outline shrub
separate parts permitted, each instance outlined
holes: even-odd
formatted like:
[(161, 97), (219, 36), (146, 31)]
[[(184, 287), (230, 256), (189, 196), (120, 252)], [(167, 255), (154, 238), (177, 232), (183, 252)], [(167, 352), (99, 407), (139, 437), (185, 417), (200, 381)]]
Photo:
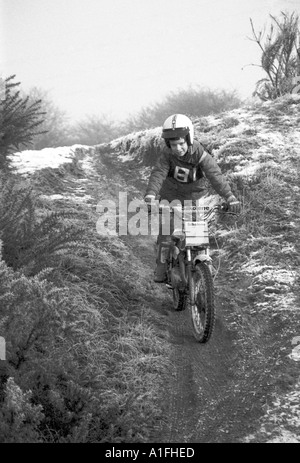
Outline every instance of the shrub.
[(183, 113), (190, 117), (206, 116), (210, 114), (218, 113), (235, 108), (240, 106), (241, 101), (235, 91), (213, 90), (207, 88), (203, 88), (199, 87), (177, 90), (177, 92), (172, 92), (165, 97), (162, 102), (157, 103), (149, 107), (142, 109), (137, 115), (130, 118), (125, 122), (125, 126), (128, 132), (161, 126), (166, 118), (173, 113)]
[(41, 442), (37, 429), (43, 417), (42, 409), (41, 405), (35, 405), (31, 403), (32, 396), (32, 392), (28, 391), (24, 393), (19, 386), (15, 382), (11, 376), (7, 381), (4, 392), (5, 395), (4, 402), (0, 410), (0, 442), (5, 443), (37, 443)]
[(79, 241), (83, 234), (83, 229), (66, 224), (66, 219), (77, 214), (76, 213), (54, 212), (48, 213), (42, 217), (38, 217), (35, 205), (36, 200), (29, 182), (16, 176), (5, 178), (0, 175), (0, 237), (3, 243), (3, 257), (6, 263), (14, 269), (26, 268), (26, 272), (33, 275), (37, 273), (42, 269), (54, 265), (60, 258), (58, 254), (61, 250), (69, 249)]
[(14, 82), (15, 75), (5, 79), (4, 83), (5, 87), (5, 97), (0, 103), (0, 171), (9, 167), (9, 160), (8, 155), (22, 146), (26, 146), (32, 144), (34, 136), (38, 134), (38, 128), (42, 123), (44, 114), (41, 110), (41, 101), (37, 100), (32, 103), (29, 102), (29, 97), (23, 98), (20, 95), (20, 91), (16, 88), (21, 84)]
[(289, 14), (281, 12), (281, 20), (270, 15), (272, 20), (269, 32), (266, 38), (265, 44), (262, 44), (263, 32), (256, 33), (251, 19), (252, 32), (254, 39), (262, 51), (261, 62), (261, 67), (268, 76), (258, 81), (253, 95), (259, 97), (262, 101), (273, 100), (292, 91), (293, 87), (293, 78), (300, 73), (300, 50), (297, 48), (300, 35), (298, 23), (299, 19), (295, 12)]
[[(166, 372), (167, 359), (164, 341), (156, 338), (157, 334), (151, 326), (151, 316), (138, 304), (137, 314), (133, 309), (136, 302), (130, 301), (132, 290), (126, 280), (125, 267), (120, 266), (121, 261), (108, 265), (109, 253), (91, 246), (77, 263), (77, 268), (71, 268), (73, 278), (68, 280), (65, 273), (60, 289), (48, 280), (49, 269), (33, 277), (28, 277), (7, 267), (4, 261), (0, 260), (0, 334), (5, 337), (7, 345), (7, 360), (9, 364), (9, 375), (14, 381), (7, 386), (18, 399), (13, 412), (17, 420), (12, 420), (5, 400), (1, 407), (3, 441), (59, 442), (140, 442), (146, 439), (153, 423), (163, 411), (157, 405)], [(16, 435), (22, 423), (28, 425), (20, 435)]]

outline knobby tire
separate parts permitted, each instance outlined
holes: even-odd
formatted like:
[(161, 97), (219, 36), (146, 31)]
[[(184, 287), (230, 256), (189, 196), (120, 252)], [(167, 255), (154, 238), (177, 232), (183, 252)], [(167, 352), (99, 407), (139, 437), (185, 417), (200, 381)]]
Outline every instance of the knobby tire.
[(195, 305), (193, 306), (190, 300), (189, 308), (191, 316), (191, 321), (193, 333), (196, 340), (201, 343), (206, 343), (210, 338), (214, 329), (216, 313), (215, 310), (215, 303), (213, 279), (209, 268), (205, 263), (201, 262), (195, 266), (195, 269), (192, 274), (192, 289), (194, 296)]

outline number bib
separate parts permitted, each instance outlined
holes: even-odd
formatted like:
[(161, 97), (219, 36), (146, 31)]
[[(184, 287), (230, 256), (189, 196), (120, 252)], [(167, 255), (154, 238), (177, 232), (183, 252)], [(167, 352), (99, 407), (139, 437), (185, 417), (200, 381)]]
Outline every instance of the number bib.
[(187, 221), (184, 226), (186, 237), (186, 245), (193, 246), (208, 244), (209, 244), (208, 222), (204, 221), (198, 221), (190, 222), (192, 221)]

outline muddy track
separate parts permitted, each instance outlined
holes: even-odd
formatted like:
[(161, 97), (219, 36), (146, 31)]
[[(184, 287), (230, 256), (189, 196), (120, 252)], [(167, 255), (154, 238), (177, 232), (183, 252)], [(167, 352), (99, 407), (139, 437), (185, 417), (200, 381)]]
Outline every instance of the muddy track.
[[(217, 313), (215, 328), (212, 336), (208, 343), (201, 344), (196, 341), (193, 336), (188, 310), (180, 312), (175, 312), (172, 307), (172, 292), (163, 285), (150, 283), (156, 293), (156, 299), (160, 301), (159, 305), (153, 305), (153, 309), (166, 317), (168, 329), (168, 339), (172, 347), (171, 360), (173, 371), (169, 382), (166, 386), (163, 407), (165, 411), (164, 423), (158, 431), (152, 435), (151, 441), (157, 443), (191, 443), (214, 442), (239, 442), (241, 437), (253, 429), (254, 419), (259, 416), (258, 409), (252, 406), (253, 398), (249, 390), (244, 371), (251, 370), (252, 365), (247, 365), (247, 355), (251, 359), (239, 341), (235, 328), (231, 326), (232, 307), (217, 295), (216, 301)], [(155, 240), (150, 237), (132, 237), (126, 240), (130, 242), (135, 255), (143, 261), (149, 272), (149, 280), (153, 280), (153, 271), (155, 258), (153, 245)], [(255, 382), (255, 369), (249, 372)], [(218, 295), (218, 284), (216, 279), (216, 291)]]
[(211, 438), (207, 428), (215, 428), (220, 420), (220, 416), (217, 410), (222, 402), (223, 392), (228, 389), (232, 380), (232, 368), (234, 361), (235, 349), (225, 328), (222, 319), (218, 317), (213, 337), (207, 344), (200, 344), (195, 341), (192, 335), (188, 310), (180, 313), (171, 312), (169, 320), (170, 340), (174, 346), (173, 359), (175, 370), (173, 385), (170, 392), (169, 419), (168, 425), (165, 431), (165, 442), (201, 442)]
[[(252, 392), (251, 384), (258, 383), (260, 372), (255, 370), (255, 353), (248, 350), (239, 338), (237, 330), (232, 324), (232, 308), (230, 302), (225, 301), (219, 294), (216, 301), (217, 313), (215, 328), (212, 337), (208, 343), (200, 344), (193, 337), (190, 318), (187, 310), (180, 312), (173, 311), (171, 292), (163, 285), (152, 284), (160, 298), (160, 305), (154, 305), (153, 309), (166, 317), (168, 329), (168, 338), (172, 348), (171, 360), (173, 371), (169, 382), (166, 386), (163, 407), (165, 411), (164, 425), (152, 436), (151, 441), (158, 443), (173, 443), (240, 442), (242, 437), (255, 429), (256, 421), (261, 414), (261, 407), (259, 394)], [(147, 238), (135, 239), (135, 253), (145, 264), (149, 270), (149, 279), (153, 279), (153, 269), (154, 261), (153, 246), (144, 244)], [(216, 280), (216, 290), (218, 295), (218, 283)], [(238, 280), (235, 285), (241, 285)], [(264, 394), (269, 393), (264, 390)]]
[(205, 344), (199, 344), (193, 338), (188, 311), (178, 312), (173, 312), (170, 303), (168, 316), (169, 324), (169, 339), (173, 347), (172, 361), (174, 368), (174, 373), (170, 383), (170, 387), (166, 394), (166, 399), (168, 403), (168, 421), (162, 432), (163, 438), (162, 442), (174, 443), (215, 442), (227, 440), (228, 429), (233, 408), (237, 411), (239, 398), (234, 395), (234, 385), (237, 379), (238, 350), (233, 341), (232, 333), (226, 328), (222, 314), (218, 313), (215, 329), (211, 340)]
[[(237, 313), (233, 309), (231, 302), (218, 295), (217, 300), (217, 318), (214, 333), (207, 344), (199, 344), (194, 340), (187, 311), (177, 313), (172, 311), (171, 300), (167, 308), (165, 301), (163, 308), (168, 310), (169, 339), (172, 347), (173, 376), (166, 391), (165, 400), (167, 404), (166, 421), (155, 442), (170, 443), (234, 443), (245, 442), (245, 437), (255, 432), (257, 442), (266, 442), (266, 436), (258, 433), (259, 425), (265, 405), (271, 398), (280, 381), (284, 374), (286, 360), (282, 354), (282, 344), (273, 342), (280, 328), (278, 320), (274, 320), (273, 326), (266, 327), (265, 335), (261, 338), (259, 346), (254, 336), (243, 328), (249, 325), (236, 324)], [(290, 384), (298, 375), (296, 366), (293, 375), (289, 365)], [(236, 280), (236, 295), (241, 289), (242, 281)], [(264, 320), (258, 318), (257, 323), (263, 327)], [(276, 377), (275, 383), (269, 380), (275, 373)], [(218, 284), (216, 280), (216, 289), (218, 293)], [(242, 303), (242, 299), (237, 302)]]

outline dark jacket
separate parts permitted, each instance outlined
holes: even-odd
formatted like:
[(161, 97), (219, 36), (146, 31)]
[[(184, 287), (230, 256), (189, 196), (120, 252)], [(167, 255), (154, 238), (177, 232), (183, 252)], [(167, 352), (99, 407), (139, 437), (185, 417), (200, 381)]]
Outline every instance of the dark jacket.
[(198, 141), (194, 141), (193, 145), (183, 157), (179, 158), (174, 155), (169, 147), (165, 147), (151, 173), (146, 191), (146, 195), (160, 195), (161, 199), (165, 199), (171, 202), (172, 200), (177, 199), (181, 201), (190, 199), (198, 199), (207, 194), (208, 190), (207, 179), (218, 194), (226, 199), (232, 194), (230, 187), (223, 175), (218, 165), (209, 153), (205, 151), (203, 147)]

